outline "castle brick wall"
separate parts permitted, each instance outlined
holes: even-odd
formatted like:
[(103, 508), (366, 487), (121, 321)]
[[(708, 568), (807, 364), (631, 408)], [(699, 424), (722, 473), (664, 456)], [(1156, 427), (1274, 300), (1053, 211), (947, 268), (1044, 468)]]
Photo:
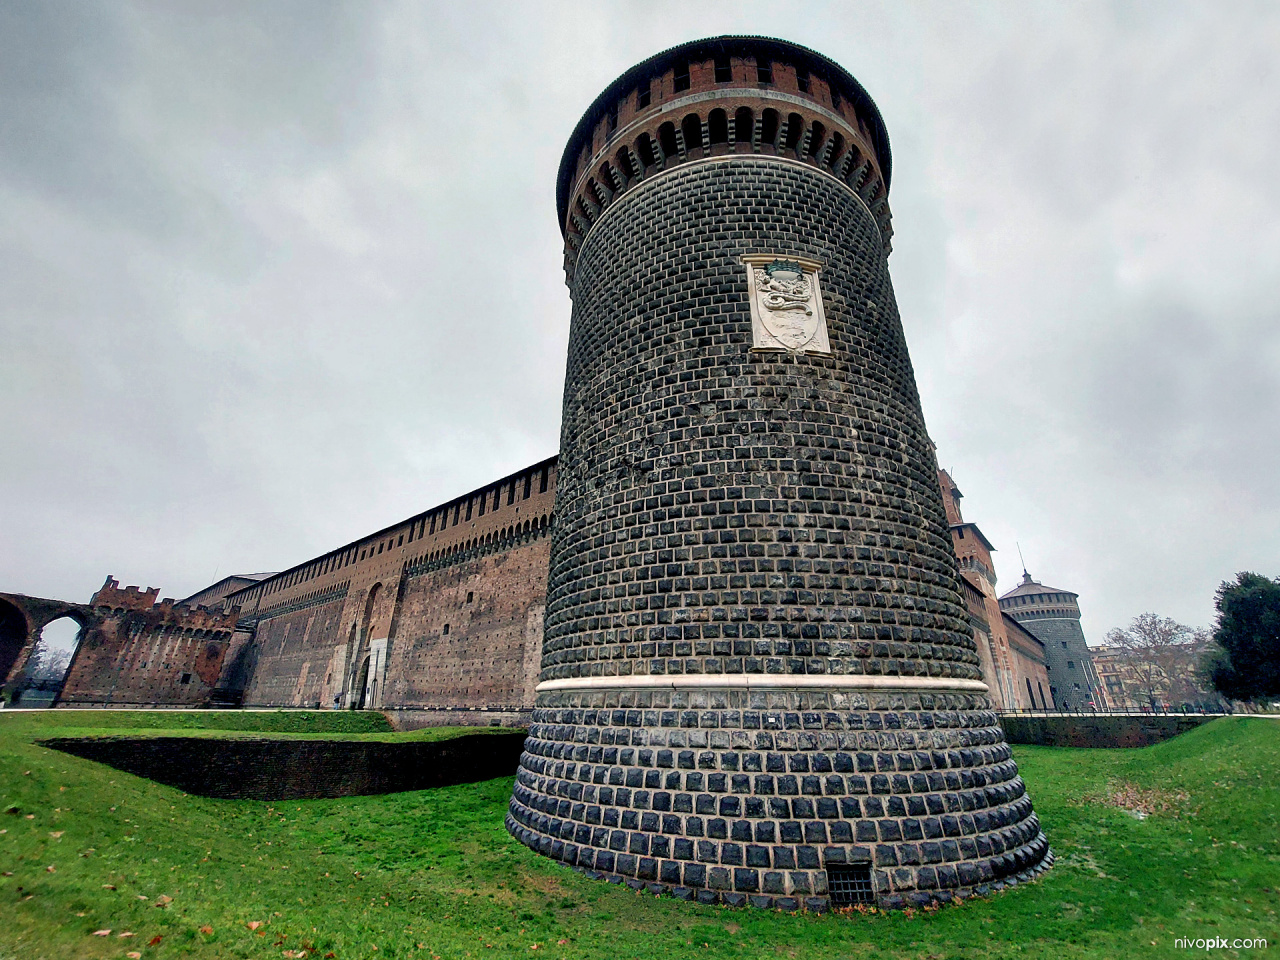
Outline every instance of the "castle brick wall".
[(549, 539), (545, 536), (511, 549), (410, 577), (398, 616), (398, 627), (392, 640), (384, 704), (414, 709), (523, 711), (531, 709), (540, 659), (549, 551)]
[(547, 571), (546, 537), (552, 523), (557, 464), (553, 457), (232, 595), (227, 601), (242, 608), (243, 628), (254, 631), (253, 639), (228, 660), (223, 685), (243, 692), (245, 706), (395, 707), (400, 710), (458, 714), (452, 722), (491, 722), (492, 711), (504, 715), (529, 709), (539, 653)]
[(260, 621), (248, 655), (250, 660), (247, 671), (251, 679), (244, 691), (244, 704), (258, 706), (313, 706), (330, 704), (332, 697), (333, 674), (332, 663), (334, 654), (346, 645), (341, 625), (346, 595), (340, 594), (331, 601)]
[(177, 604), (170, 600), (154, 603), (157, 590), (140, 591), (134, 587), (121, 588), (111, 577), (89, 603), (96, 616), (94, 624), (85, 628), (65, 678), (58, 706), (200, 706), (206, 703), (217, 684), (235, 625), (235, 614), (221, 614)]

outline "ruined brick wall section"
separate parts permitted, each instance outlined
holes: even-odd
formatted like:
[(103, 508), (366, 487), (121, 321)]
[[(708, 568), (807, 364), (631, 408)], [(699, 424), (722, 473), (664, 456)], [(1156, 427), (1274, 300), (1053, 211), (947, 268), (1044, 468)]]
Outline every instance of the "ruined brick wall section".
[(70, 665), (58, 706), (200, 706), (206, 704), (217, 684), (235, 626), (236, 614), (213, 613), (167, 600), (152, 604), (158, 590), (139, 591), (136, 587), (121, 588), (111, 577), (90, 603), (100, 619), (97, 625), (85, 631)]
[(544, 535), (516, 548), (424, 573), (409, 579), (391, 648), (383, 705), (428, 710), (528, 711), (532, 707), (537, 664), (541, 651), (541, 630), (549, 555), (549, 539)]
[(157, 602), (159, 589), (149, 587), (144, 591), (132, 585), (120, 589), (119, 582), (111, 576), (107, 576), (104, 586), (91, 598), (90, 605), (96, 608), (106, 607), (110, 612), (141, 611), (149, 611)]

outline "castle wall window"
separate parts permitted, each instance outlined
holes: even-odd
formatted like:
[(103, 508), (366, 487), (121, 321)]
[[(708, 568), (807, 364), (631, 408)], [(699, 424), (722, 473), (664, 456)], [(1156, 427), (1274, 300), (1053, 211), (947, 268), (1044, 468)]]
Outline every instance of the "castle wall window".
[(780, 120), (780, 114), (774, 109), (765, 109), (762, 113), (761, 142), (774, 146), (778, 135)]
[(480, 494), (478, 506), (478, 516), (484, 516), (486, 511), (487, 501), (488, 499), (487, 494)]
[(657, 156), (653, 142), (648, 133), (644, 133), (637, 139), (636, 146), (642, 164), (646, 167), (655, 165), (657, 161)]
[(691, 150), (695, 147), (703, 146), (703, 118), (697, 114), (689, 114), (680, 124), (681, 132), (685, 134), (685, 150)]
[(541, 473), (539, 493), (545, 493), (548, 488), (549, 472), (548, 468), (544, 467)]
[(790, 150), (795, 150), (799, 144), (804, 126), (804, 121), (802, 116), (797, 113), (792, 113), (788, 115), (787, 124), (787, 129), (785, 141), (785, 147)]
[(727, 115), (723, 109), (717, 109), (710, 112), (708, 119), (709, 137), (711, 144), (728, 143), (728, 126)]
[(800, 91), (807, 93), (811, 92), (810, 76), (807, 68), (796, 66), (796, 72), (797, 84)]
[(637, 111), (642, 110), (650, 106), (651, 100), (651, 85), (650, 81), (645, 81), (642, 85), (637, 88), (636, 97), (636, 107)]
[(757, 82), (763, 84), (773, 84), (773, 76), (772, 63), (768, 61), (757, 61)]
[(639, 171), (635, 170), (630, 151), (625, 146), (616, 153), (615, 158), (617, 168), (621, 171), (622, 175), (625, 179), (633, 179), (637, 176)]
[(508, 497), (507, 504), (510, 505), (514, 504), (516, 483), (513, 480), (508, 486)]
[(833, 134), (832, 139), (832, 146), (829, 157), (833, 167), (835, 166), (837, 160), (842, 156), (845, 145), (845, 140), (839, 132)]
[(617, 131), (618, 121), (618, 107), (615, 103), (608, 111), (607, 116), (607, 130), (610, 135)]
[(522, 499), (527, 499), (531, 496), (532, 480), (532, 476), (531, 474), (524, 477), (524, 487)]
[(750, 142), (752, 137), (754, 121), (753, 111), (747, 107), (740, 107), (735, 113), (735, 125), (734, 138), (735, 142)]
[(727, 83), (732, 81), (732, 73), (730, 61), (727, 54), (720, 54), (715, 57), (714, 68), (714, 78), (716, 83)]
[(678, 156), (678, 148), (676, 138), (674, 124), (667, 122), (660, 126), (658, 133), (659, 144), (663, 153), (665, 159), (669, 159)]
[(449, 635), (450, 631), (450, 624), (445, 624), (443, 628), (443, 635)]
[(813, 130), (809, 137), (809, 155), (817, 159), (819, 150), (822, 150), (822, 145), (827, 142), (827, 128), (814, 119)]
[(675, 93), (689, 89), (690, 85), (690, 79), (689, 64), (685, 62), (676, 67), (673, 79), (673, 86)]

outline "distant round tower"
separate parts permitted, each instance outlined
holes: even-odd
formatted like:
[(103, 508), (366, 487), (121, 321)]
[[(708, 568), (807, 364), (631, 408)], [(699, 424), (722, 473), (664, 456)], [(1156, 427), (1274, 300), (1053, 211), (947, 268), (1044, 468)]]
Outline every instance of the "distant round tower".
[(1052, 697), (1057, 708), (1065, 710), (1085, 710), (1104, 707), (1103, 690), (1083, 632), (1077, 593), (1037, 583), (1024, 569), (1023, 581), (1018, 587), (1002, 596), (999, 601), (1000, 608), (1044, 644)]
[(698, 901), (814, 909), (862, 902), (894, 907), (995, 888), (1045, 869), (1050, 854), (982, 682), (912, 370), (888, 272), (890, 152), (885, 127), (871, 98), (845, 69), (804, 47), (764, 38), (724, 37), (675, 47), (627, 71), (592, 104), (570, 138), (559, 172), (558, 205), (573, 307), (541, 673), (537, 701), (508, 816), (507, 829), (531, 848), (588, 872)]

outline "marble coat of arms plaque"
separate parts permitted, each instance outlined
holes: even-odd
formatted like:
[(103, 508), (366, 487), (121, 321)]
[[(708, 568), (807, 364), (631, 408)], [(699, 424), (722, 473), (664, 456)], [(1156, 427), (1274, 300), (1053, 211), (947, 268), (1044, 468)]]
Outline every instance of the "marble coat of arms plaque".
[(753, 351), (784, 351), (799, 354), (809, 353), (831, 354), (819, 285), (820, 263), (805, 258), (763, 254), (742, 257), (747, 273), (753, 332)]

